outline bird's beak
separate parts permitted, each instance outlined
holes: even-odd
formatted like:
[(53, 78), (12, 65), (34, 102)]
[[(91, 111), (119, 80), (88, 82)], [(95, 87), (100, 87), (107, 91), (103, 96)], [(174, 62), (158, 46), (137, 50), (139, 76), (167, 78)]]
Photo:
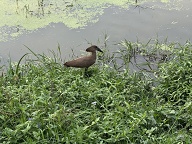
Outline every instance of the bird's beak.
[(97, 46), (97, 51), (104, 53), (103, 52), (100, 48), (98, 48)]

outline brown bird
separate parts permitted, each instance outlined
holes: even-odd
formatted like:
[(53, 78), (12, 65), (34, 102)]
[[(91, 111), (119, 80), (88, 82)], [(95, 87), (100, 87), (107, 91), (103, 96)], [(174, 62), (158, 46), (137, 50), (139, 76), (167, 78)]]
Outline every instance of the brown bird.
[(65, 63), (64, 62), (64, 66), (69, 67), (84, 68), (85, 68), (85, 75), (86, 75), (88, 68), (95, 63), (96, 59), (96, 51), (103, 52), (102, 50), (95, 45), (93, 45), (86, 49), (87, 52), (91, 52), (91, 55), (86, 56), (75, 59), (76, 60), (69, 61)]

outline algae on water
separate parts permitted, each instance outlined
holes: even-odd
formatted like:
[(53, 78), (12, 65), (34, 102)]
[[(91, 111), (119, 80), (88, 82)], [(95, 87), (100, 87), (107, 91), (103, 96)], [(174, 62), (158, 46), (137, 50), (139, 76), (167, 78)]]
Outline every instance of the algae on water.
[[(99, 21), (98, 17), (104, 13), (104, 9), (109, 7), (113, 5), (124, 9), (129, 9), (129, 6), (135, 4), (135, 0), (112, 0), (114, 1), (108, 0), (66, 0), (56, 0), (58, 1), (52, 0), (32, 0), (34, 1), (28, 0), (1, 0), (0, 3), (0, 41), (7, 41), (8, 39), (12, 39), (24, 33), (29, 32), (45, 27), (51, 23), (62, 23), (66, 26), (71, 29), (82, 28), (88, 25), (88, 23), (95, 23)], [(164, 0), (158, 1), (156, 2), (167, 3), (167, 9), (174, 6), (168, 6), (170, 4), (170, 0)], [(146, 2), (155, 2), (151, 0), (141, 0), (143, 1), (138, 1), (138, 5), (142, 4)], [(176, 10), (178, 5), (174, 5)], [(179, 1), (181, 0), (176, 0)]]

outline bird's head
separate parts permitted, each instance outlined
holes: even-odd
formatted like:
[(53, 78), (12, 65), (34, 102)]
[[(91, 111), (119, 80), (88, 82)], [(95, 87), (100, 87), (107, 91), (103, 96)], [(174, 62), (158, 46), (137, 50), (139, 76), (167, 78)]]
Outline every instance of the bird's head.
[(93, 52), (98, 51), (103, 53), (103, 51), (95, 45), (93, 45), (91, 46), (85, 50), (88, 52)]

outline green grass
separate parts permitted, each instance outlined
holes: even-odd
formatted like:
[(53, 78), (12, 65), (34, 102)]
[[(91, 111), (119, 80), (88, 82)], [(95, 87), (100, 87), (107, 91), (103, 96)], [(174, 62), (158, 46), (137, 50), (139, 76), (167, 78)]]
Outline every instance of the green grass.
[[(103, 65), (96, 65), (89, 69), (92, 73), (92, 77), (84, 77), (83, 70), (63, 67), (60, 57), (60, 49), (58, 55), (52, 51), (53, 58), (31, 52), (36, 58), (36, 60), (28, 59), (26, 53), (16, 65), (11, 63), (7, 69), (7, 73), (0, 77), (0, 143), (139, 143), (145, 143), (149, 144), (160, 143), (191, 143), (192, 139), (192, 115), (192, 106), (191, 102), (192, 98), (192, 88), (191, 84), (192, 72), (192, 59), (191, 50), (192, 46), (190, 42), (180, 46), (171, 44), (166, 46), (169, 48), (174, 48), (173, 52), (166, 53), (166, 51), (161, 49), (163, 44), (156, 43), (152, 45), (148, 44), (132, 43), (125, 40), (118, 44), (121, 48), (117, 53), (110, 56), (106, 53), (100, 57), (99, 62), (104, 63)], [(150, 71), (157, 77), (150, 77), (148, 72), (136, 61), (135, 65), (140, 65), (141, 71), (130, 73), (128, 69), (129, 65), (137, 55), (142, 55), (148, 61), (147, 65), (156, 64), (158, 68)], [(121, 58), (125, 67), (119, 66), (115, 63), (116, 68), (111, 68), (107, 65), (107, 61), (114, 62), (117, 57)], [(165, 60), (160, 58), (165, 54), (168, 54)], [(21, 65), (21, 60), (25, 58), (25, 63)], [(157, 57), (150, 61), (148, 59)]]

